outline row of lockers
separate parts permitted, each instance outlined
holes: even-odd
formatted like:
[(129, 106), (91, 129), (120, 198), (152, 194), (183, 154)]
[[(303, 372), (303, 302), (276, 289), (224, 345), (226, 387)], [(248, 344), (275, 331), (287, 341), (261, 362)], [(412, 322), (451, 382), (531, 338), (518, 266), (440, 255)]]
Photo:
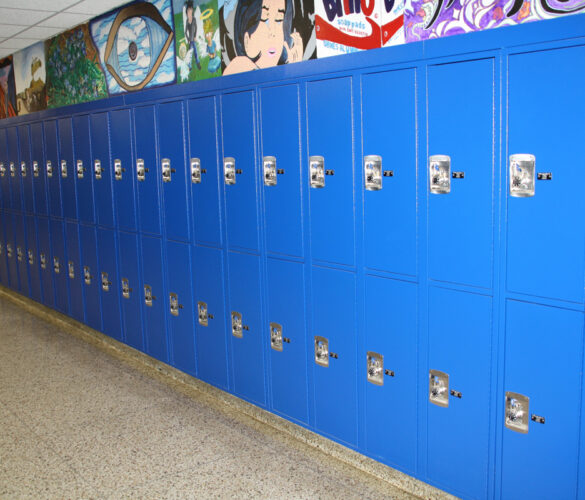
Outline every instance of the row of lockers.
[[(585, 172), (579, 158), (585, 102), (580, 86), (585, 76), (585, 46), (565, 46), (506, 54), (493, 52), (301, 79), (53, 119), (6, 127), (0, 134), (0, 179), (4, 243), (0, 269), (1, 282), (174, 366), (406, 472), (466, 498), (583, 497), (582, 434), (583, 315), (585, 228), (577, 217), (585, 202), (579, 191)], [(563, 92), (547, 100), (552, 75), (564, 84)]]

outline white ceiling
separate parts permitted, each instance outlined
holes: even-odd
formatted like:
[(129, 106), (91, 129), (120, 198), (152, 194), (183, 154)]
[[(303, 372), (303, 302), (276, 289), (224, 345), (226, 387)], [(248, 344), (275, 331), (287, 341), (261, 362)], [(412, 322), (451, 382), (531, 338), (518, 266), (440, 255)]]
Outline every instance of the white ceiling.
[(0, 0), (0, 58), (7, 56), (36, 43), (48, 39), (61, 32), (74, 27), (114, 8), (127, 3), (130, 0)]

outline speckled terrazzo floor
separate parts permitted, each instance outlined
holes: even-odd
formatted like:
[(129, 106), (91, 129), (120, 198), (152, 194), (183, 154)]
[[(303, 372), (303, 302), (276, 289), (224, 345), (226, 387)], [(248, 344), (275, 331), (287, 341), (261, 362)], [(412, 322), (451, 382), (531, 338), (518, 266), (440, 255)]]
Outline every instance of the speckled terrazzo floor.
[(296, 441), (249, 417), (209, 401), (205, 394), (188, 396), (162, 381), (151, 377), (132, 366), (36, 317), (0, 297), (0, 499), (47, 498), (264, 498), (351, 499), (382, 498), (405, 499), (416, 498), (302, 443)]

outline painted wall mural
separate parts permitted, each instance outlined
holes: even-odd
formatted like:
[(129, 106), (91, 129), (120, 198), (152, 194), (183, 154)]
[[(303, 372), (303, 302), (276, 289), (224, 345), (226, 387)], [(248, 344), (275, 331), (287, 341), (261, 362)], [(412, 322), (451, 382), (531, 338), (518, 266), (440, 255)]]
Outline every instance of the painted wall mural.
[(40, 42), (14, 54), (13, 60), (14, 64), (17, 110), (18, 115), (22, 115), (46, 109), (47, 105), (46, 80), (46, 70), (45, 47), (44, 42)]
[(9, 56), (0, 60), (0, 119), (17, 116), (16, 98), (16, 94), (14, 74), (13, 57)]
[(46, 77), (47, 107), (52, 108), (85, 102), (103, 98), (108, 96), (105, 79), (100, 67), (97, 52), (90, 37), (88, 24), (84, 24), (61, 34), (45, 42), (46, 64)]
[(174, 35), (171, 0), (153, 0), (132, 3), (120, 9), (91, 21), (90, 26), (94, 43), (98, 49), (101, 65), (107, 81), (107, 88), (110, 94), (115, 94), (140, 90), (154, 86), (175, 83), (175, 58), (173, 42)]

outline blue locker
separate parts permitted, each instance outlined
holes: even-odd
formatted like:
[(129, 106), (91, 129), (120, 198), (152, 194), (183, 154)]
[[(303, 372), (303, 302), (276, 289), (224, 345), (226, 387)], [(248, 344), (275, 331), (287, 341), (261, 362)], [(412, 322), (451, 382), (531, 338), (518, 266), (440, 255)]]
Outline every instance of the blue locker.
[(31, 155), (31, 139), (29, 127), (28, 125), (23, 125), (18, 127), (20, 159), (19, 167), (18, 169), (20, 173), (22, 185), (23, 207), (24, 211), (29, 214), (34, 214), (35, 212), (33, 185), (33, 177)]
[(259, 247), (257, 192), (257, 164), (255, 154), (255, 125), (254, 92), (249, 91), (222, 95), (223, 161), (223, 179), (225, 194), (227, 229), (227, 241), (229, 249), (240, 248), (257, 251)]
[(272, 409), (290, 418), (308, 424), (307, 342), (306, 337), (305, 284), (303, 273), (304, 264), (268, 258), (267, 271), (268, 323), (265, 327), (269, 333), (263, 337), (270, 347), (270, 373), (272, 401)]
[(26, 240), (27, 246), (26, 248), (25, 257), (27, 265), (30, 287), (30, 297), (37, 302), (42, 302), (42, 292), (39, 261), (38, 258), (39, 252), (37, 238), (37, 230), (35, 217), (31, 215), (25, 215)]
[[(515, 431), (514, 426), (503, 429), (502, 498), (524, 498), (539, 499), (562, 498), (577, 498), (581, 393), (583, 358), (583, 313), (516, 301), (508, 300), (506, 310), (506, 328), (505, 375), (504, 390), (522, 394), (529, 398), (527, 407), (522, 408), (526, 417), (526, 433)], [(506, 404), (504, 422), (508, 423), (507, 415), (511, 410)], [(544, 417), (541, 424), (538, 417)]]
[(65, 225), (67, 261), (66, 271), (69, 279), (70, 303), (70, 315), (75, 319), (81, 322), (85, 322), (83, 288), (83, 269), (81, 263), (81, 256), (78, 224), (73, 222), (67, 222)]
[(80, 222), (91, 224), (95, 223), (94, 205), (93, 178), (92, 157), (90, 146), (90, 124), (88, 115), (81, 115), (73, 118), (73, 130), (75, 157), (75, 164), (71, 166), (71, 175), (75, 177), (77, 200), (78, 214)]
[[(492, 297), (434, 287), (429, 289), (429, 372), (420, 375), (429, 377), (429, 390), (440, 392), (440, 399), (428, 397), (427, 428), (427, 477), (434, 483), (458, 496), (469, 498), (483, 498), (487, 497), (488, 475), (488, 449), (489, 437), (491, 349), (492, 318)], [(431, 386), (431, 369), (448, 375), (448, 381), (436, 380), (434, 373)]]
[(6, 228), (6, 224), (5, 219), (6, 215), (3, 210), (0, 210), (0, 284), (6, 287), (9, 287), (10, 282), (8, 265), (8, 261), (6, 249), (6, 238), (5, 234)]
[(313, 257), (319, 260), (348, 265), (355, 265), (354, 176), (352, 109), (352, 78), (346, 77), (311, 82), (307, 84), (307, 100), (309, 161), (305, 169), (310, 189), (310, 228)]
[[(512, 55), (509, 57), (508, 130), (508, 155), (523, 153), (534, 155), (537, 174), (551, 173), (551, 180), (536, 180), (534, 197), (515, 197), (508, 195), (508, 239), (507, 286), (511, 291), (583, 303), (585, 238), (584, 223), (574, 215), (583, 213), (585, 205), (581, 187), (585, 179), (585, 173), (578, 158), (582, 156), (582, 139), (584, 131), (585, 97), (581, 89), (585, 76), (585, 66), (574, 63), (585, 58), (585, 46), (580, 46)], [(563, 82), (563, 92), (553, 100), (543, 99), (550, 91), (550, 86), (556, 82)]]
[(223, 251), (212, 248), (196, 246), (194, 256), (194, 294), (197, 307), (196, 342), (197, 364), (197, 376), (206, 382), (224, 389), (228, 389), (227, 355), (225, 313), (225, 301), (223, 255)]
[(142, 260), (142, 272), (143, 288), (141, 292), (143, 302), (145, 339), (146, 343), (146, 353), (168, 364), (168, 345), (165, 312), (166, 312), (165, 289), (163, 279), (163, 266), (162, 243), (160, 239), (146, 236), (142, 236), (141, 240)]
[(43, 126), (42, 122), (37, 122), (30, 125), (31, 143), (31, 155), (32, 159), (31, 168), (29, 168), (29, 172), (32, 178), (32, 186), (34, 197), (35, 214), (43, 216), (48, 216), (47, 182), (44, 149)]
[(222, 246), (221, 213), (219, 186), (223, 184), (223, 175), (219, 168), (218, 143), (218, 129), (215, 96), (189, 100), (188, 105), (190, 153), (190, 169), (194, 160), (199, 160), (200, 175), (195, 172), (195, 180), (192, 172), (191, 187), (193, 206), (193, 213), (195, 232), (194, 238), (197, 243), (209, 244), (218, 247)]
[(22, 294), (28, 296), (30, 295), (30, 289), (28, 271), (27, 252), (26, 231), (24, 215), (19, 213), (14, 214), (14, 225), (16, 249), (16, 257), (18, 269), (19, 280), (18, 291)]
[(140, 223), (140, 228), (143, 233), (148, 233), (157, 235), (161, 233), (159, 182), (159, 169), (157, 163), (155, 117), (155, 106), (135, 107), (134, 114), (134, 133), (136, 149), (136, 165), (138, 208), (138, 216)]
[(56, 121), (51, 120), (44, 123), (45, 166), (44, 166), (47, 180), (47, 184), (49, 205), (49, 212), (50, 216), (59, 218), (63, 216), (61, 201), (61, 179), (58, 150), (59, 152), (57, 125)]
[[(437, 65), (428, 67), (428, 148), (429, 156), (428, 169), (434, 168), (433, 156), (444, 155), (451, 157), (450, 171), (445, 173), (450, 193), (434, 193), (431, 188), (431, 174), (426, 175), (429, 179), (429, 267), (431, 280), (471, 285), (488, 289), (492, 287), (492, 279), (494, 203), (493, 183), (494, 171), (494, 136), (496, 105), (494, 101), (494, 59), (479, 59), (471, 61)], [(453, 83), (457, 81), (458, 97), (465, 106), (452, 106)]]
[(365, 390), (366, 411), (365, 424), (365, 450), (390, 465), (410, 473), (416, 473), (417, 427), (417, 378), (416, 374), (417, 358), (417, 284), (394, 280), (368, 275), (366, 279), (365, 291), (366, 317), (365, 345), (360, 349), (360, 355), (366, 359), (367, 372), (361, 374), (361, 383)]
[(303, 257), (303, 245), (302, 202), (301, 189), (302, 185), (299, 88), (297, 84), (265, 88), (261, 90), (261, 116), (262, 168), (265, 202), (264, 210), (265, 218), (267, 252), (298, 256)]
[[(417, 273), (417, 129), (416, 106), (416, 69), (400, 70), (363, 75), (362, 80), (362, 100), (361, 117), (363, 140), (363, 155), (361, 162), (364, 196), (364, 221), (365, 259), (366, 267), (414, 277)], [(368, 168), (367, 175), (370, 179), (366, 179), (366, 160), (375, 162), (372, 171)], [(400, 97), (396, 99), (388, 99), (389, 88)], [(381, 157), (381, 164), (376, 163), (373, 157)]]
[(39, 250), (38, 258), (40, 271), (40, 277), (42, 290), (43, 304), (50, 308), (55, 308), (55, 290), (53, 278), (54, 274), (53, 263), (53, 258), (51, 248), (51, 232), (48, 218), (44, 217), (37, 217), (38, 244)]
[(158, 125), (157, 129), (159, 137), (161, 173), (163, 192), (166, 235), (168, 239), (180, 241), (190, 241), (190, 206), (188, 196), (189, 192), (187, 183), (191, 176), (187, 174), (185, 152), (184, 114), (182, 101), (161, 104), (158, 109)]
[(354, 273), (319, 267), (312, 267), (312, 335), (313, 351), (309, 352), (314, 372), (314, 404), (316, 420), (315, 425), (319, 432), (351, 445), (357, 445), (357, 375), (356, 370), (357, 360), (356, 315), (356, 278)]
[(260, 405), (265, 405), (266, 401), (264, 376), (265, 372), (263, 352), (266, 332), (261, 319), (260, 262), (260, 258), (254, 255), (233, 252), (229, 252), (228, 257), (229, 298), (228, 329), (231, 333), (232, 359), (232, 371), (234, 379), (234, 391), (237, 395)]
[(4, 209), (10, 209), (11, 205), (10, 180), (9, 159), (7, 138), (6, 129), (1, 129), (0, 132), (0, 207)]
[(124, 342), (136, 349), (144, 352), (144, 344), (142, 320), (142, 312), (141, 303), (143, 295), (140, 282), (138, 243), (137, 235), (133, 233), (128, 233), (120, 231), (118, 239), (120, 256), (119, 271), (119, 282), (115, 285), (120, 287), (121, 295), (120, 301), (121, 305), (123, 325), (123, 334)]
[(165, 302), (169, 323), (170, 343), (172, 350), (172, 364), (177, 368), (192, 375), (196, 375), (196, 364), (193, 295), (191, 278), (193, 274), (191, 264), (191, 247), (186, 244), (167, 241), (166, 246), (167, 277), (168, 283)]
[(110, 228), (114, 228), (114, 209), (112, 185), (113, 179), (112, 164), (110, 152), (108, 112), (92, 114), (90, 118), (91, 132), (92, 158), (93, 162), (91, 166), (94, 180), (95, 209), (96, 221), (98, 225)]
[(69, 289), (68, 266), (66, 250), (64, 227), (63, 222), (52, 219), (50, 221), (50, 237), (52, 248), (51, 254), (53, 258), (52, 262), (55, 296), (55, 305), (57, 310), (65, 314), (69, 314)]
[(5, 231), (6, 251), (9, 279), (9, 286), (14, 290), (19, 290), (19, 278), (17, 256), (14, 221), (14, 215), (9, 212), (3, 212), (3, 220)]
[(85, 321), (87, 325), (99, 331), (102, 331), (102, 313), (100, 297), (100, 287), (101, 283), (99, 271), (97, 251), (96, 232), (95, 227), (81, 224), (79, 226), (79, 232), (81, 247), (81, 256), (80, 277), (83, 284), (83, 297), (85, 305)]
[(97, 239), (99, 266), (98, 268), (99, 272), (99, 285), (101, 293), (102, 316), (103, 326), (103, 333), (121, 341), (122, 339), (122, 329), (120, 299), (120, 282), (117, 269), (117, 261), (116, 238), (114, 230), (97, 228)]
[(113, 187), (115, 203), (115, 210), (118, 227), (123, 230), (136, 231), (137, 227), (134, 188), (134, 181), (135, 173), (132, 162), (133, 158), (131, 142), (131, 121), (130, 110), (122, 109), (110, 112), (110, 127)]
[(76, 169), (74, 159), (72, 118), (63, 118), (58, 120), (59, 136), (59, 156), (60, 160), (58, 170), (61, 180), (61, 186), (63, 213), (64, 218), (74, 221), (78, 218), (77, 206), (76, 183), (75, 179), (76, 175)]
[(21, 212), (23, 208), (22, 181), (20, 172), (19, 153), (19, 148), (18, 131), (16, 127), (8, 127), (7, 132), (8, 158), (9, 162), (8, 165), (10, 189), (11, 193), (11, 208), (16, 211)]

